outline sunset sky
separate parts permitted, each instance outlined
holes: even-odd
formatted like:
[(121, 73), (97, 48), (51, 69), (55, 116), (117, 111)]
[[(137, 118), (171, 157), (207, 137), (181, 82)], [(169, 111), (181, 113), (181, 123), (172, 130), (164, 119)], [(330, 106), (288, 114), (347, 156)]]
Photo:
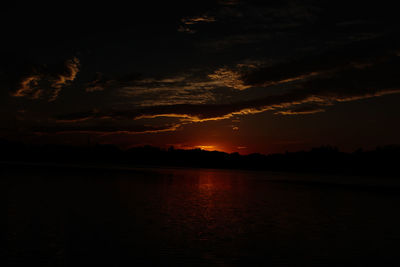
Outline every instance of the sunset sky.
[(31, 143), (87, 144), (89, 138), (92, 143), (112, 143), (124, 148), (142, 145), (183, 148), (198, 148), (246, 154), (256, 152), (269, 153), (299, 150), (329, 144), (346, 151), (400, 143), (400, 17), (396, 8), (381, 1), (370, 4), (366, 2), (314, 0), (304, 1), (258, 1), (223, 0), (219, 1), (187, 1), (183, 3), (168, 1), (146, 1), (146, 5), (111, 1), (88, 4), (66, 1), (55, 1), (51, 4), (41, 4), (33, 1), (29, 4), (16, 3), (2, 6), (0, 13), (2, 29), (0, 72), (1, 138)]

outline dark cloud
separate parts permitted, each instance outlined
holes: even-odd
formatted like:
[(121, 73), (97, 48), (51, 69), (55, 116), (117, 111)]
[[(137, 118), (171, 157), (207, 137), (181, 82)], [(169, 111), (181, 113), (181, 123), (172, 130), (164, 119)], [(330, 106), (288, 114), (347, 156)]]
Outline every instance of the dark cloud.
[(201, 23), (211, 23), (216, 21), (216, 19), (214, 17), (206, 15), (201, 15), (203, 16), (188, 17), (184, 18), (181, 20), (182, 24), (178, 29), (178, 31), (182, 32), (195, 33), (195, 30), (191, 28), (194, 25)]
[(254, 69), (244, 74), (242, 78), (245, 84), (256, 86), (269, 85), (271, 84), (303, 79), (331, 72), (341, 71), (346, 68), (363, 68), (372, 64), (378, 63), (397, 55), (400, 51), (400, 40), (397, 34), (373, 39), (360, 41), (337, 47), (323, 52), (319, 54), (305, 56), (299, 59)]
[[(223, 104), (205, 104), (201, 105), (187, 104), (153, 106), (129, 110), (117, 110), (106, 112), (87, 112), (62, 116), (58, 119), (65, 120), (72, 120), (102, 118), (127, 119), (138, 119), (164, 116), (167, 117), (178, 117), (188, 121), (197, 121), (216, 120), (228, 118), (240, 114), (250, 114), (262, 112), (268, 110), (290, 110), (286, 113), (298, 114), (302, 110), (304, 114), (307, 110), (302, 109), (299, 105), (308, 104), (316, 104), (320, 106), (327, 106), (339, 102), (346, 102), (360, 99), (380, 96), (388, 94), (400, 93), (400, 81), (396, 78), (400, 73), (400, 61), (397, 57), (391, 60), (371, 66), (360, 68), (347, 69), (332, 75), (324, 76), (293, 85), (293, 89), (281, 94), (271, 95), (263, 98), (233, 103)], [(322, 112), (322, 107), (317, 110)], [(285, 111), (278, 111), (279, 114)]]
[(371, 66), (360, 68), (356, 68), (336, 73), (332, 76), (326, 77), (321, 77), (307, 81), (301, 84), (298, 92), (312, 94), (324, 98), (342, 102), (343, 101), (349, 101), (357, 99), (383, 95), (387, 93), (394, 93), (399, 91), (400, 87), (400, 83), (396, 78), (400, 73), (400, 57), (395, 57), (384, 62), (374, 64)]
[(141, 78), (141, 74), (137, 73), (119, 74), (121, 75), (115, 74), (107, 75), (103, 73), (98, 72), (91, 80), (85, 83), (85, 91), (88, 92), (103, 91), (109, 89), (118, 89), (122, 87), (131, 85), (137, 81)]
[(11, 95), (14, 97), (26, 97), (34, 99), (46, 98), (50, 101), (54, 101), (58, 96), (61, 90), (75, 80), (78, 73), (80, 64), (77, 58), (64, 61), (64, 64), (60, 64), (51, 66), (41, 66), (35, 67), (27, 74), (17, 79), (17, 80), (14, 84)]
[(182, 103), (206, 103), (214, 100), (212, 90), (221, 86), (223, 86), (222, 82), (216, 81), (206, 77), (196, 77), (189, 71), (185, 73), (173, 75), (166, 75), (155, 77), (145, 76), (134, 73), (127, 75), (105, 75), (100, 73), (96, 74), (95, 78), (88, 82), (85, 87), (87, 92), (102, 91), (110, 89), (114, 92), (114, 95), (120, 97), (121, 105), (129, 103), (130, 106), (134, 105), (139, 106), (152, 106), (166, 104), (172, 105)]

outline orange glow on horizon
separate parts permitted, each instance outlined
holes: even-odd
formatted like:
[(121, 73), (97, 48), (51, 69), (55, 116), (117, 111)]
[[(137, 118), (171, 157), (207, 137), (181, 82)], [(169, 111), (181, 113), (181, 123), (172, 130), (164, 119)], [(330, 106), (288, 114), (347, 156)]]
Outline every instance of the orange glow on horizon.
[(240, 153), (242, 154), (248, 152), (248, 147), (246, 146), (233, 146), (226, 144), (206, 143), (200, 143), (194, 144), (168, 144), (168, 147), (172, 146), (173, 147), (177, 149), (190, 150), (198, 149), (206, 151), (216, 151), (228, 153)]
[(199, 146), (195, 146), (194, 148), (198, 148), (202, 150), (212, 151), (219, 150), (217, 146), (213, 145), (197, 145)]
[(178, 149), (191, 150), (195, 149), (199, 149), (207, 151), (224, 151), (225, 153), (226, 149), (220, 145), (210, 144), (192, 145), (182, 144), (170, 144), (173, 146)]
[(229, 146), (223, 145), (217, 144), (219, 145), (213, 144), (214, 145), (208, 144), (206, 145), (197, 145), (189, 147), (184, 148), (187, 149), (199, 149), (207, 151), (216, 151), (228, 153), (240, 152), (244, 153), (243, 152), (247, 150), (247, 147), (243, 146), (239, 147), (234, 147), (230, 148)]

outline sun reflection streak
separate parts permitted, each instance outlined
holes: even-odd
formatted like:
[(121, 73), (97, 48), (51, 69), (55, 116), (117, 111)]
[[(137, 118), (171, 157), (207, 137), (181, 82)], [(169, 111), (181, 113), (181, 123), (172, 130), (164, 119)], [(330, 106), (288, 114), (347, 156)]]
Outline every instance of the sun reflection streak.
[[(217, 236), (233, 240), (244, 229), (231, 228), (232, 224), (244, 218), (238, 211), (244, 204), (243, 197), (234, 197), (239, 195), (244, 196), (246, 186), (231, 173), (223, 170), (209, 170), (175, 170), (175, 179), (170, 180), (170, 183), (164, 185), (166, 199), (163, 204), (165, 215), (165, 226), (173, 228), (179, 226), (179, 233), (186, 235), (188, 240), (192, 240), (202, 247), (215, 242)], [(208, 255), (208, 252), (203, 252)]]
[(231, 184), (229, 180), (225, 179), (221, 173), (217, 171), (208, 171), (203, 173), (198, 179), (198, 185), (197, 200), (199, 209), (197, 210), (198, 216), (202, 217), (202, 224), (201, 231), (197, 232), (198, 240), (205, 241), (211, 238), (216, 229), (221, 222), (220, 216), (223, 214), (228, 215), (229, 212), (223, 204), (227, 199), (231, 191)]

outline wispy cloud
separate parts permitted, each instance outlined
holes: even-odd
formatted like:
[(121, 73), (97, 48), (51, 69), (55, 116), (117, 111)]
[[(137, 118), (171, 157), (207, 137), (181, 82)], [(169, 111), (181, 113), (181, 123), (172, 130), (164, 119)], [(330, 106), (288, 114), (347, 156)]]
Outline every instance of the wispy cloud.
[(121, 134), (137, 134), (160, 133), (172, 131), (176, 131), (181, 125), (180, 123), (170, 123), (155, 125), (149, 125), (141, 124), (129, 125), (118, 123), (120, 124), (98, 123), (79, 124), (68, 122), (58, 122), (44, 126), (37, 126), (30, 129), (34, 134), (44, 135), (47, 134), (92, 134), (104, 136), (108, 135)]
[(26, 97), (34, 99), (46, 98), (50, 101), (55, 101), (60, 92), (64, 87), (69, 85), (73, 81), (74, 81), (79, 71), (79, 66), (80, 64), (78, 59), (74, 57), (73, 59), (68, 60), (61, 66), (51, 66), (55, 69), (39, 66), (38, 68), (34, 68), (29, 74), (21, 77), (17, 83), (16, 89), (11, 94), (11, 96), (18, 97)]
[(52, 95), (49, 100), (50, 101), (54, 101), (58, 96), (62, 88), (70, 82), (74, 81), (79, 71), (79, 67), (80, 63), (78, 58), (74, 57), (75, 58), (66, 61), (64, 65), (65, 67), (65, 71), (57, 75), (54, 81), (52, 82), (51, 87), (55, 89), (52, 94)]
[[(105, 111), (96, 113), (83, 113), (67, 115), (59, 119), (69, 119), (92, 118), (110, 117), (118, 119), (130, 119), (134, 120), (146, 118), (169, 117), (181, 118), (184, 121), (197, 122), (213, 120), (219, 120), (231, 118), (236, 115), (254, 114), (270, 110), (274, 110), (276, 113), (289, 115), (321, 112), (328, 106), (340, 102), (347, 102), (362, 99), (400, 93), (400, 83), (397, 78), (400, 67), (400, 60), (396, 58), (387, 62), (379, 63), (373, 66), (360, 69), (356, 68), (352, 69), (347, 69), (329, 76), (321, 76), (317, 79), (307, 80), (292, 85), (292, 89), (280, 94), (276, 94), (256, 99), (231, 103), (193, 104), (155, 105), (128, 110)], [(316, 105), (321, 106), (316, 109), (307, 109), (301, 106), (305, 104)]]
[(245, 85), (243, 80), (241, 79), (242, 75), (237, 72), (231, 70), (226, 68), (219, 68), (221, 69), (217, 69), (214, 73), (208, 75), (209, 78), (220, 83), (224, 86), (233, 88), (239, 90), (244, 90), (249, 88), (252, 86), (246, 85)]
[(191, 27), (197, 24), (206, 23), (211, 23), (216, 21), (216, 18), (212, 16), (206, 15), (201, 15), (203, 16), (186, 17), (181, 19), (182, 24), (179, 26), (178, 31), (180, 32), (193, 33), (197, 32)]
[(79, 71), (79, 67), (80, 63), (78, 58), (74, 57), (75, 58), (66, 61), (64, 65), (65, 65), (65, 71), (62, 73), (58, 74), (56, 78), (52, 84), (52, 87), (56, 88), (60, 88), (66, 84), (68, 83), (66, 82), (72, 81), (76, 78), (77, 74)]
[(301, 108), (291, 109), (278, 111), (274, 114), (291, 115), (305, 115), (318, 113), (326, 111), (324, 110), (326, 109), (318, 108), (305, 108), (299, 107)]
[[(277, 63), (264, 66), (257, 64), (237, 64), (232, 67), (219, 67), (211, 71), (194, 74), (189, 72), (182, 74), (157, 78), (144, 78), (133, 80), (125, 84), (118, 82), (120, 88), (116, 91), (124, 98), (125, 108), (115, 108), (111, 110), (101, 110), (97, 112), (84, 112), (60, 116), (58, 119), (63, 121), (108, 119), (137, 121), (143, 119), (168, 118), (176, 118), (181, 125), (188, 123), (221, 120), (269, 111), (282, 115), (304, 115), (324, 112), (331, 106), (339, 103), (400, 93), (400, 83), (398, 79), (400, 66), (399, 48), (396, 42), (387, 42), (398, 37), (387, 36), (382, 38), (361, 41), (324, 51), (318, 54), (291, 61)], [(222, 88), (229, 90), (229, 94), (232, 98), (227, 101), (217, 97), (216, 92)], [(268, 94), (260, 94), (261, 90), (268, 92)], [(370, 52), (371, 47), (377, 49)], [(131, 106), (126, 105), (131, 100)], [(101, 82), (106, 85), (107, 80)]]
[(203, 15), (203, 16), (192, 17), (188, 18), (184, 18), (180, 21), (183, 21), (181, 22), (187, 25), (191, 25), (199, 23), (206, 23), (215, 22), (216, 20), (215, 18), (207, 15)]
[(189, 76), (183, 75), (181, 76), (176, 76), (161, 78), (151, 78), (139, 80), (128, 86), (124, 86), (118, 89), (118, 93), (126, 100), (130, 100), (132, 104), (143, 107), (148, 106), (166, 105), (187, 104), (202, 104), (210, 102), (215, 99), (211, 90), (217, 87), (216, 83), (210, 80), (205, 81), (196, 79)]
[(184, 72), (173, 75), (168, 75), (161, 77), (151, 77), (143, 78), (122, 83), (116, 79), (112, 80), (108, 80), (101, 76), (95, 79), (91, 84), (90, 91), (101, 90), (112, 87), (123, 99), (124, 103), (128, 102), (132, 105), (144, 107), (153, 106), (188, 104), (207, 104), (219, 102), (223, 100), (226, 101), (235, 95), (232, 91), (243, 91), (253, 86), (244, 84), (242, 77), (243, 70), (255, 67), (254, 63), (245, 62), (231, 67), (220, 67), (213, 70), (188, 70)]
[(40, 75), (33, 74), (28, 76), (21, 78), (19, 85), (16, 91), (12, 93), (12, 96), (17, 97), (25, 97), (30, 96), (30, 97), (35, 99), (39, 97), (40, 93), (42, 92), (40, 88), (38, 88), (39, 82), (41, 79)]

